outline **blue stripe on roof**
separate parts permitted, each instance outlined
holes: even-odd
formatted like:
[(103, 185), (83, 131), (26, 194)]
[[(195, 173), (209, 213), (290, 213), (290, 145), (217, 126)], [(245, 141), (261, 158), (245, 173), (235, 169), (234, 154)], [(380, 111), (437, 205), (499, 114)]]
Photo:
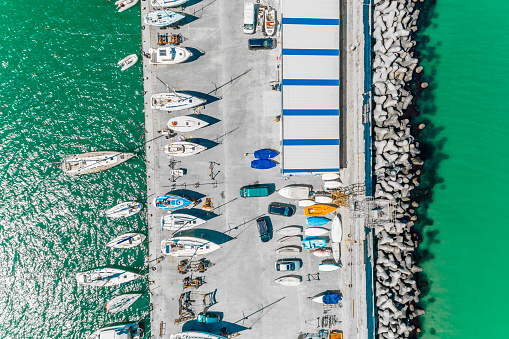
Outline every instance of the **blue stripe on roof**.
[(325, 169), (285, 169), (284, 168), (283, 173), (309, 173), (313, 172), (316, 173), (335, 172), (339, 172), (339, 168), (329, 168)]
[(339, 145), (339, 139), (283, 139), (283, 146), (306, 146), (325, 145)]
[(283, 109), (283, 116), (339, 116), (339, 110), (337, 109)]
[(285, 86), (285, 85), (302, 86), (339, 86), (339, 79), (283, 79), (282, 85)]
[(339, 56), (339, 49), (295, 49), (283, 48), (282, 51), (282, 55), (303, 55), (334, 56)]
[(292, 18), (284, 17), (282, 20), (282, 24), (308, 25), (339, 25), (341, 20), (337, 19), (315, 18)]

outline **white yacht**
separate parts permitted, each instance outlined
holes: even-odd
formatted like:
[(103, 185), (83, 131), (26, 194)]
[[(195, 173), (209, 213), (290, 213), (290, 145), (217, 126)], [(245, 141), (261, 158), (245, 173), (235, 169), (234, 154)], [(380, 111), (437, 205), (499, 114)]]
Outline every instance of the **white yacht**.
[(134, 215), (141, 211), (142, 207), (142, 204), (135, 201), (129, 201), (118, 204), (102, 213), (102, 217), (108, 217), (113, 219), (117, 219)]
[(106, 170), (118, 165), (136, 156), (134, 153), (128, 153), (109, 151), (104, 151), (102, 152), (89, 152), (77, 155), (73, 155), (63, 160), (61, 165), (64, 173), (71, 175), (89, 174)]
[(146, 237), (145, 235), (138, 233), (125, 233), (115, 238), (106, 244), (107, 248), (108, 247), (119, 249), (126, 249), (135, 247), (141, 245)]
[(114, 314), (123, 311), (127, 309), (142, 296), (142, 293), (127, 293), (125, 294), (119, 295), (113, 298), (107, 302), (105, 307), (108, 312)]
[(217, 334), (207, 333), (209, 332), (191, 331), (185, 331), (187, 332), (182, 332), (170, 335), (170, 339), (226, 339), (228, 338)]
[(194, 155), (206, 150), (206, 147), (195, 143), (184, 141), (176, 142), (164, 146), (163, 150), (168, 156), (181, 157), (189, 156)]
[(125, 269), (111, 268), (106, 267), (104, 268), (99, 268), (85, 272), (78, 273), (76, 276), (77, 281), (79, 285), (98, 287), (105, 287), (114, 286), (122, 284), (141, 278), (142, 276), (133, 272), (129, 271)]
[(192, 56), (192, 53), (187, 48), (175, 46), (169, 47), (162, 47), (155, 49), (151, 48), (149, 49), (150, 61), (151, 64), (176, 64), (184, 62)]
[(172, 213), (162, 217), (161, 220), (162, 230), (175, 231), (182, 231), (186, 230), (191, 229), (199, 225), (206, 223), (206, 221), (202, 219), (192, 215), (184, 213)]
[(178, 132), (190, 132), (204, 127), (210, 124), (209, 123), (197, 118), (190, 116), (181, 116), (170, 119), (167, 124), (168, 129)]
[(184, 18), (185, 16), (181, 14), (166, 10), (158, 10), (153, 12), (149, 12), (144, 19), (145, 24), (146, 24), (158, 27), (165, 27), (175, 23)]
[(87, 337), (87, 339), (139, 339), (143, 337), (143, 332), (137, 323), (120, 323), (107, 326), (96, 331)]
[(215, 251), (221, 248), (221, 246), (212, 242), (208, 240), (203, 239), (194, 237), (174, 237), (169, 239), (161, 241), (161, 249), (164, 255), (174, 256), (176, 257), (187, 256), (202, 255), (210, 253)]
[(151, 0), (151, 5), (154, 7), (160, 7), (164, 8), (171, 7), (175, 7), (180, 6), (189, 1), (187, 0)]
[(166, 111), (177, 111), (192, 108), (204, 104), (206, 100), (193, 96), (189, 94), (178, 92), (171, 93), (157, 93), (152, 95), (151, 100), (151, 107), (154, 109)]

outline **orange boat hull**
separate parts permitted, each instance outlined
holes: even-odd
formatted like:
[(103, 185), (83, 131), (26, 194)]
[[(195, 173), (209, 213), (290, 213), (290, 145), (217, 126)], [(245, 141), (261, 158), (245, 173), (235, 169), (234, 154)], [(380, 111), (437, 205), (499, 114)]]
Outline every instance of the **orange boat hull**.
[(338, 208), (330, 205), (315, 204), (304, 209), (306, 217), (307, 216), (322, 216), (333, 212)]

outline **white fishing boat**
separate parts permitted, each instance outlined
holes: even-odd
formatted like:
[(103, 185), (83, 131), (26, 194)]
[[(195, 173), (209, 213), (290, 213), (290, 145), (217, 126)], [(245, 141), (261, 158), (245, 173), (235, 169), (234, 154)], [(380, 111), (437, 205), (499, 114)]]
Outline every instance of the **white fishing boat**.
[(322, 227), (316, 226), (312, 226), (314, 227), (309, 227), (305, 229), (305, 235), (310, 236), (320, 236), (325, 234), (330, 231), (329, 230), (329, 229)]
[(302, 243), (302, 239), (303, 239), (302, 235), (293, 235), (291, 236), (286, 236), (281, 238), (277, 240), (278, 243), (282, 245), (299, 245)]
[(109, 169), (122, 163), (136, 156), (134, 153), (128, 153), (109, 151), (104, 151), (100, 152), (89, 152), (71, 156), (63, 160), (61, 166), (64, 173), (71, 175), (77, 175), (88, 174), (103, 171)]
[(264, 29), (267, 36), (273, 36), (275, 32), (276, 26), (276, 12), (274, 8), (270, 7), (265, 11)]
[(290, 226), (287, 226), (280, 229), (276, 231), (279, 234), (283, 236), (287, 236), (298, 235), (302, 233), (303, 229), (303, 227), (301, 226), (294, 225)]
[(316, 202), (314, 200), (308, 199), (304, 199), (306, 200), (299, 200), (298, 205), (301, 207), (308, 207), (314, 205)]
[(163, 151), (169, 156), (178, 157), (182, 157), (194, 155), (206, 150), (206, 147), (195, 143), (184, 141), (178, 141), (180, 142), (175, 142), (164, 146)]
[(163, 8), (174, 7), (180, 6), (189, 1), (187, 0), (151, 0), (151, 5), (154, 7), (159, 7)]
[(135, 201), (128, 201), (119, 204), (109, 209), (102, 213), (102, 217), (108, 217), (113, 219), (117, 219), (134, 215), (140, 212), (142, 208), (142, 204)]
[(333, 201), (332, 197), (325, 195), (315, 195), (315, 202), (319, 204), (328, 204), (333, 203)]
[(340, 187), (342, 187), (342, 183), (339, 181), (325, 181), (323, 185), (324, 188), (327, 189), (336, 189)]
[(322, 247), (322, 248), (315, 249), (312, 254), (318, 257), (327, 257), (331, 255), (332, 253), (331, 249), (326, 247)]
[(333, 242), (340, 243), (342, 240), (342, 225), (341, 221), (340, 216), (339, 214), (336, 214), (332, 221), (331, 232), (331, 241)]
[(132, 7), (137, 3), (138, 3), (138, 0), (117, 0), (115, 3), (118, 12), (122, 12)]
[(323, 181), (336, 180), (340, 178), (340, 177), (339, 173), (323, 173), (321, 176), (321, 177)]
[(341, 253), (340, 250), (340, 243), (334, 242), (333, 242), (331, 246), (332, 248), (333, 257), (336, 262), (339, 262)]
[(328, 272), (338, 270), (342, 266), (336, 263), (328, 262), (319, 264), (319, 271), (323, 271)]
[(309, 198), (311, 190), (312, 189), (308, 186), (298, 185), (290, 185), (285, 187), (278, 190), (278, 193), (282, 196), (289, 199), (302, 200), (310, 199)]
[(258, 32), (262, 32), (264, 29), (264, 24), (265, 16), (266, 6), (260, 5), (258, 5), (257, 18), (256, 23), (256, 27), (255, 31)]
[[(171, 93), (157, 93), (151, 96), (151, 107), (154, 109), (166, 111), (177, 111), (192, 108), (204, 104), (206, 100), (184, 93), (180, 92), (175, 92)], [(168, 127), (171, 128), (169, 124), (168, 122)]]
[(221, 246), (212, 242), (208, 240), (203, 239), (194, 237), (174, 237), (169, 239), (161, 241), (161, 249), (163, 254), (166, 255), (178, 257), (185, 256), (204, 255), (215, 251), (221, 248)]
[(146, 24), (158, 27), (165, 27), (173, 24), (184, 18), (185, 16), (181, 14), (166, 10), (157, 10), (153, 12), (149, 12), (144, 19), (145, 24)]
[(108, 312), (114, 314), (123, 311), (127, 309), (142, 296), (142, 293), (127, 293), (125, 294), (119, 295), (111, 299), (106, 303), (105, 307)]
[(87, 339), (139, 339), (143, 337), (143, 332), (137, 323), (121, 323), (107, 326), (96, 331), (87, 337)]
[(302, 279), (302, 276), (298, 275), (286, 275), (288, 276), (283, 276), (274, 280), (275, 282), (285, 286), (297, 286), (301, 283)]
[(123, 71), (134, 65), (138, 60), (138, 56), (135, 54), (131, 54), (121, 60), (117, 63), (117, 66), (121, 68), (121, 71)]
[(114, 286), (122, 284), (141, 278), (142, 276), (138, 274), (125, 269), (125, 268), (120, 269), (118, 268), (110, 268), (106, 267), (104, 268), (99, 268), (85, 272), (78, 273), (76, 276), (77, 281), (79, 285), (98, 287), (105, 287)]
[(126, 233), (115, 238), (106, 244), (107, 248), (108, 247), (119, 249), (126, 249), (135, 247), (141, 245), (144, 240), (146, 237), (145, 235), (138, 233)]
[(175, 46), (169, 47), (162, 47), (155, 49), (151, 48), (149, 49), (150, 61), (151, 64), (178, 64), (186, 61), (192, 56), (192, 52), (187, 49), (187, 48)]
[(187, 332), (182, 332), (174, 334), (171, 334), (169, 338), (172, 339), (229, 339), (227, 338), (217, 334), (207, 333), (209, 332), (193, 331), (185, 331)]
[(162, 230), (175, 231), (182, 231), (186, 230), (191, 229), (199, 225), (206, 223), (206, 221), (198, 217), (189, 214), (183, 213), (172, 213), (167, 215), (166, 215), (161, 218), (161, 222)]
[[(190, 116), (181, 116), (170, 119), (167, 124), (168, 129), (179, 132), (188, 132), (196, 130), (204, 127), (210, 124), (209, 123), (197, 118)], [(203, 99), (203, 104), (205, 101)]]
[(292, 254), (299, 253), (302, 251), (302, 247), (300, 246), (290, 245), (288, 246), (284, 246), (277, 249), (276, 250), (277, 253), (282, 254)]

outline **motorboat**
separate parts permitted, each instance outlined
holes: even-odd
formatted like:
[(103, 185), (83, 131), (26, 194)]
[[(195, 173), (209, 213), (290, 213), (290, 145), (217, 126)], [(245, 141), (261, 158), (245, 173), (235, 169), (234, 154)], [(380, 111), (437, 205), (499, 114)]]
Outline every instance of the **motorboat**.
[[(206, 100), (196, 97), (192, 95), (180, 92), (175, 92), (171, 93), (159, 93), (152, 95), (151, 100), (151, 105), (152, 109), (167, 111), (177, 111), (192, 108), (204, 104)], [(173, 127), (186, 126), (183, 124), (186, 120), (182, 120), (183, 117), (179, 117), (181, 119), (177, 120), (177, 125)], [(170, 123), (168, 123), (168, 127), (177, 131), (177, 129), (170, 126)], [(205, 123), (204, 121), (194, 118), (194, 119), (198, 120), (203, 123)]]
[(320, 238), (316, 236), (308, 236), (303, 239), (303, 247), (306, 249), (314, 249), (321, 248), (326, 246), (326, 240), (322, 238)]
[(192, 52), (187, 49), (187, 48), (175, 46), (169, 47), (161, 47), (156, 49), (150, 48), (149, 53), (150, 58), (149, 60), (151, 64), (178, 64), (186, 61), (192, 56)]
[(162, 230), (175, 231), (182, 231), (190, 229), (202, 224), (206, 223), (206, 221), (198, 217), (194, 216), (190, 214), (182, 213), (172, 213), (167, 215), (166, 215), (161, 218), (161, 222)]
[(264, 28), (264, 22), (265, 16), (266, 6), (260, 5), (258, 5), (257, 15), (256, 22), (256, 26), (255, 31), (258, 32), (262, 32)]
[(331, 255), (332, 254), (332, 250), (330, 248), (322, 247), (323, 248), (315, 249), (312, 254), (318, 257), (327, 257)]
[(274, 8), (270, 7), (265, 11), (264, 30), (267, 36), (273, 36), (275, 32), (276, 26), (276, 12)]
[(149, 12), (144, 19), (145, 24), (146, 24), (158, 27), (165, 27), (175, 23), (184, 18), (185, 16), (181, 14), (166, 10), (157, 10), (153, 12)]
[(163, 151), (169, 156), (178, 157), (182, 157), (194, 155), (199, 153), (207, 149), (205, 146), (200, 145), (196, 143), (185, 141), (178, 141), (164, 146)]
[(340, 243), (342, 240), (342, 225), (339, 213), (333, 218), (332, 222), (331, 233), (331, 238), (332, 242)]
[(303, 200), (299, 200), (298, 205), (298, 206), (302, 207), (306, 207), (311, 206), (317, 203), (313, 200), (309, 199), (305, 199)]
[(319, 264), (319, 270), (322, 271), (326, 271), (326, 272), (338, 270), (341, 266), (340, 264), (329, 262), (323, 263)]
[(302, 276), (298, 275), (287, 275), (278, 278), (274, 280), (275, 282), (285, 286), (297, 286), (301, 283), (302, 279)]
[(209, 332), (193, 331), (185, 331), (187, 332), (182, 332), (174, 334), (171, 334), (169, 338), (172, 339), (228, 339), (228, 338), (217, 334), (207, 333)]
[(136, 154), (110, 151), (103, 151), (99, 152), (89, 152), (71, 156), (63, 160), (61, 166), (64, 173), (71, 175), (79, 175), (100, 172), (109, 169), (122, 163), (136, 156)]
[(325, 234), (329, 232), (329, 229), (322, 227), (316, 226), (312, 226), (314, 227), (309, 227), (305, 229), (305, 235), (312, 236), (320, 236)]
[(195, 202), (185, 197), (177, 195), (167, 194), (162, 196), (156, 197), (153, 202), (154, 206), (161, 209), (173, 211), (192, 205)]
[(323, 217), (308, 217), (306, 220), (306, 224), (310, 226), (322, 226), (330, 222), (331, 220), (327, 218)]
[(142, 204), (135, 201), (129, 201), (118, 204), (102, 213), (102, 217), (108, 217), (113, 219), (117, 219), (134, 215), (140, 212), (142, 208)]
[(304, 212), (306, 216), (321, 216), (334, 212), (337, 208), (338, 207), (334, 205), (316, 204), (315, 205), (309, 206), (304, 209)]
[(315, 195), (315, 197), (314, 198), (316, 203), (321, 204), (328, 204), (333, 203), (333, 198), (329, 196), (325, 195)]
[(342, 187), (342, 183), (339, 181), (325, 181), (323, 185), (324, 188), (327, 189), (336, 189), (340, 187)]
[(277, 163), (271, 160), (267, 159), (256, 159), (251, 161), (251, 168), (258, 169), (269, 169), (274, 167), (278, 164)]
[(277, 240), (278, 243), (282, 245), (300, 245), (302, 242), (303, 237), (300, 235), (292, 235), (290, 236), (285, 236)]
[(117, 0), (115, 3), (118, 12), (122, 12), (132, 7), (138, 3), (138, 0)]
[(340, 177), (339, 173), (324, 173), (321, 175), (321, 179), (324, 181), (336, 180), (340, 178)]
[(261, 149), (254, 152), (254, 157), (258, 159), (270, 159), (275, 157), (280, 154), (276, 151), (271, 149)]
[(186, 256), (203, 255), (208, 254), (217, 250), (221, 248), (221, 246), (212, 242), (208, 240), (203, 239), (194, 237), (175, 237), (168, 239), (161, 241), (161, 250), (164, 255), (179, 257)]
[(143, 332), (137, 323), (121, 323), (119, 324), (113, 324), (98, 330), (89, 335), (86, 339), (139, 339), (143, 337)]
[(293, 225), (291, 226), (287, 226), (280, 229), (276, 231), (278, 234), (286, 236), (298, 235), (302, 233), (303, 229), (303, 227), (301, 226)]
[(309, 186), (297, 185), (290, 185), (285, 187), (278, 190), (278, 193), (282, 196), (289, 199), (301, 200), (305, 200), (309, 198), (311, 192), (311, 188)]
[(325, 304), (338, 304), (342, 299), (342, 298), (339, 294), (339, 293), (331, 291), (326, 291), (314, 297), (311, 297), (311, 300), (318, 303)]
[(94, 269), (86, 272), (77, 273), (76, 277), (77, 281), (79, 285), (87, 286), (100, 287), (105, 287), (114, 286), (122, 284), (129, 282), (133, 280), (140, 279), (142, 276), (127, 269), (123, 268), (113, 268), (106, 267)]
[(123, 311), (127, 309), (139, 299), (142, 295), (142, 293), (128, 293), (119, 295), (111, 299), (107, 302), (105, 307), (108, 312), (114, 314)]
[(171, 7), (175, 7), (180, 6), (186, 3), (189, 0), (151, 0), (151, 5), (154, 7), (160, 7), (164, 8)]
[(138, 60), (138, 56), (135, 54), (131, 54), (121, 60), (117, 63), (117, 66), (121, 68), (121, 71), (123, 71), (134, 65)]
[(277, 253), (282, 254), (293, 254), (302, 252), (302, 250), (301, 246), (291, 245), (287, 246), (285, 246), (277, 248), (276, 251)]
[(141, 245), (144, 240), (146, 237), (145, 235), (138, 233), (125, 233), (115, 238), (106, 244), (107, 247), (115, 248), (120, 249), (126, 249), (135, 247)]
[[(210, 124), (209, 123), (200, 119), (187, 115), (189, 116), (181, 116), (170, 119), (167, 124), (168, 129), (178, 132), (190, 132), (204, 127)], [(205, 102), (205, 100), (202, 101)]]
[(340, 248), (340, 243), (334, 242), (333, 241), (331, 248), (332, 246), (332, 251), (334, 260), (337, 262), (339, 262), (341, 253)]

